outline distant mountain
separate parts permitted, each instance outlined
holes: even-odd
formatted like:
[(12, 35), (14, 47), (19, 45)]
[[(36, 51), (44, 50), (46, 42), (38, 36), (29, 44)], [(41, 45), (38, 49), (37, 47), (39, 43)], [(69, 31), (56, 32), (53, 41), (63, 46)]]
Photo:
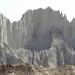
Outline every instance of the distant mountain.
[[(65, 14), (63, 17), (63, 14), (59, 11), (55, 11), (49, 7), (45, 9), (40, 8), (35, 10), (28, 10), (22, 17), (19, 21), (16, 21), (12, 23), (11, 24), (10, 20), (5, 17), (1, 14), (0, 15), (0, 40), (1, 52), (1, 56), (0, 58), (1, 64), (12, 63), (30, 63), (37, 64), (45, 66), (52, 66), (63, 65), (65, 64), (70, 65), (75, 64), (75, 32), (75, 19), (73, 19), (70, 23), (67, 19)], [(13, 59), (11, 62), (12, 57)]]

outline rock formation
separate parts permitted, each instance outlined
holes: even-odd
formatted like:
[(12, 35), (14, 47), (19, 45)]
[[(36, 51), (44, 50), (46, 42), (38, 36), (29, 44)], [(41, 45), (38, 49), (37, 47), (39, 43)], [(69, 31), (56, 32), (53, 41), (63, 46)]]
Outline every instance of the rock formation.
[(75, 19), (73, 19), (70, 23), (67, 19), (65, 15), (63, 17), (62, 13), (59, 12), (61, 11), (55, 11), (48, 7), (49, 8), (44, 9), (40, 8), (35, 10), (29, 10), (24, 14), (23, 14), (22, 18), (18, 21), (14, 21), (13, 23), (9, 22), (11, 21), (5, 17), (1, 14), (0, 15), (0, 64), (6, 64), (25, 63), (35, 64), (42, 65), (47, 67), (48, 66), (56, 67), (58, 65), (62, 65), (66, 64), (67, 65), (71, 65), (75, 64), (75, 45)]

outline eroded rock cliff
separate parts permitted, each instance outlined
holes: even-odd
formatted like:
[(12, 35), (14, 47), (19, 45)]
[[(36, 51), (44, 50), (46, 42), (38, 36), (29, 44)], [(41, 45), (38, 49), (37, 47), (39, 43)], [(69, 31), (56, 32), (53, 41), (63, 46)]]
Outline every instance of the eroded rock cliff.
[(64, 14), (64, 17), (61, 12), (60, 14), (60, 11), (55, 11), (48, 7), (49, 8), (44, 9), (40, 8), (35, 10), (29, 10), (22, 16), (21, 20), (20, 20), (16, 22), (16, 21), (12, 23), (6, 18), (1, 14), (0, 15), (0, 64), (6, 64), (25, 63), (35, 64), (42, 65), (47, 67), (48, 66), (56, 67), (58, 65), (71, 65), (75, 64), (75, 45), (74, 47), (75, 43), (75, 19), (72, 20), (72, 22), (69, 22)]

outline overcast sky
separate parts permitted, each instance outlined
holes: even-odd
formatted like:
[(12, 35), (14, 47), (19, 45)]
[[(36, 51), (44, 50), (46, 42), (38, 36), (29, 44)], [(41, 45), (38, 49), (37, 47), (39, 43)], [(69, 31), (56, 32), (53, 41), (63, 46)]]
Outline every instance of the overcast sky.
[(11, 20), (11, 21), (15, 21), (20, 19), (23, 13), (24, 13), (29, 9), (36, 9), (42, 7), (40, 8), (45, 8), (50, 6), (51, 8), (55, 10), (59, 10), (67, 15), (68, 20), (70, 20), (71, 21), (74, 16), (75, 18), (75, 0), (0, 0), (0, 13), (1, 13)]

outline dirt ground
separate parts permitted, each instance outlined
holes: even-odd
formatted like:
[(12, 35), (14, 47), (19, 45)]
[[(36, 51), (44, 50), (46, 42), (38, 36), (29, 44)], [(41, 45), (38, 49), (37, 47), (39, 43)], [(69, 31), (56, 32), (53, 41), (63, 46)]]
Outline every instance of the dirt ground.
[(36, 65), (24, 64), (18, 64), (12, 65), (9, 64), (5, 65), (0, 65), (0, 75), (75, 75), (75, 66), (66, 66), (68, 65), (58, 67), (53, 69), (49, 67), (45, 68), (46, 67)]

